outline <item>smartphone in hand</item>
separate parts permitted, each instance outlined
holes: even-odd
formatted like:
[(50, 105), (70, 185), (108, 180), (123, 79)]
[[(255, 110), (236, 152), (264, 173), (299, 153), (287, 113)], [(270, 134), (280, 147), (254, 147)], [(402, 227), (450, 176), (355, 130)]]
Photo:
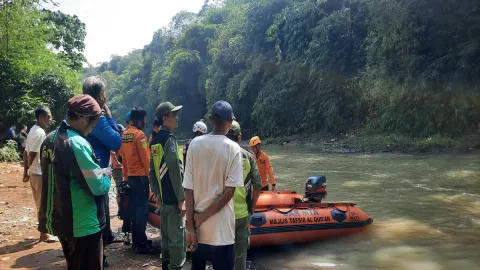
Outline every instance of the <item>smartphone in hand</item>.
[(108, 167), (101, 170), (101, 171), (104, 175), (111, 176), (112, 174), (112, 170), (114, 170), (110, 167)]

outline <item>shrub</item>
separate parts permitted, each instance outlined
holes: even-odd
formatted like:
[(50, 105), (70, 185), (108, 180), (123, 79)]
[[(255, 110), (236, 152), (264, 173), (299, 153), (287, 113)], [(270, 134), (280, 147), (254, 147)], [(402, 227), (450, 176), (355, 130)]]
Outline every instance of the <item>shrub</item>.
[(0, 162), (13, 162), (20, 161), (20, 156), (18, 152), (17, 151), (17, 144), (16, 142), (12, 140), (8, 140), (6, 144), (0, 148)]

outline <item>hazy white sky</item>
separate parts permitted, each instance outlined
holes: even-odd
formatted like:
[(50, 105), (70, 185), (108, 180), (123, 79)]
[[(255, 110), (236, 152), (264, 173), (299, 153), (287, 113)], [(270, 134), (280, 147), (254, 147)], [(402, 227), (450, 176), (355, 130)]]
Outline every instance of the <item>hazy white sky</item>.
[(59, 5), (59, 10), (65, 13), (78, 16), (86, 25), (87, 36), (85, 40), (86, 48), (84, 52), (88, 62), (94, 65), (97, 63), (109, 60), (112, 54), (124, 55), (133, 49), (139, 49), (150, 42), (154, 32), (163, 26), (167, 25), (172, 17), (181, 10), (185, 10), (194, 12), (198, 12), (204, 3), (204, 0), (103, 0), (56, 0)]

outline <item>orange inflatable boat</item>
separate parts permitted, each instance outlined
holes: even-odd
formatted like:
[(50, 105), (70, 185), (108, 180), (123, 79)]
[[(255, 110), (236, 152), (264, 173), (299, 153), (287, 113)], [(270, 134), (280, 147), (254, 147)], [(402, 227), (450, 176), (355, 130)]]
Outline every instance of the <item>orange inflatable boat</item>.
[[(353, 203), (347, 202), (325, 203), (320, 201), (326, 196), (326, 179), (322, 176), (313, 176), (307, 181), (305, 197), (293, 191), (281, 191), (277, 193), (267, 191), (261, 193), (255, 211), (251, 217), (251, 231), (250, 246), (260, 246), (281, 245), (285, 244), (313, 242), (325, 239), (344, 236), (364, 231), (374, 220)], [(155, 214), (155, 196), (151, 193), (150, 200), (148, 222), (155, 227), (160, 228), (160, 217)]]

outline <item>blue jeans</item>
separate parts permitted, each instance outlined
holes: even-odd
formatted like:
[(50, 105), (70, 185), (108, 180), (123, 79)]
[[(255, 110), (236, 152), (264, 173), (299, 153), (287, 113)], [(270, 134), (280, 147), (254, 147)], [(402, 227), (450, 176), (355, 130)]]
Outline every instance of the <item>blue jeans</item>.
[(148, 211), (149, 185), (149, 181), (147, 176), (128, 176), (128, 182), (130, 189), (128, 195), (128, 203), (130, 215), (132, 220), (132, 237), (133, 245), (136, 246), (147, 245), (146, 227)]
[(235, 263), (235, 258), (234, 245), (220, 246), (214, 246), (203, 244), (198, 244), (197, 248), (192, 254), (192, 270), (205, 270), (207, 261), (211, 261), (214, 270), (233, 270)]

